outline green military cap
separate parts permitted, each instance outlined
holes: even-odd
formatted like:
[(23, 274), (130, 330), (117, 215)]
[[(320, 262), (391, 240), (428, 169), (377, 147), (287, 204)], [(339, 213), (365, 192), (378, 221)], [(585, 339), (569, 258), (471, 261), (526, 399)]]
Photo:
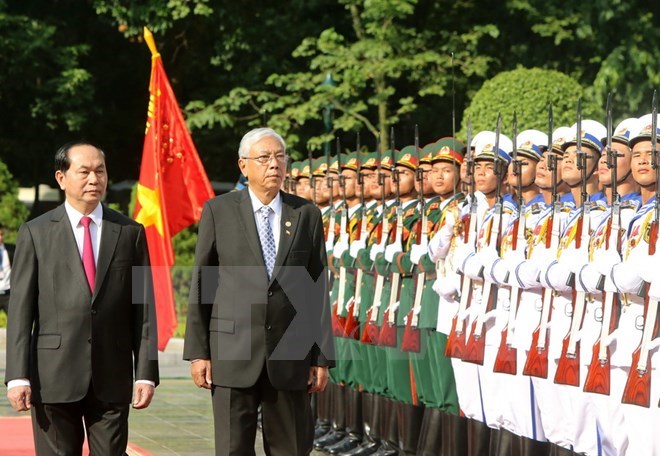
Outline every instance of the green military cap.
[[(330, 172), (338, 173), (339, 165), (339, 161), (337, 156), (336, 155), (330, 157), (329, 162), (330, 162), (329, 171)], [(323, 157), (327, 162), (327, 157)]]
[(380, 166), (385, 169), (390, 170), (394, 169), (393, 168), (392, 152), (389, 150), (385, 150), (381, 155)]
[(291, 165), (289, 173), (290, 177), (294, 179), (297, 179), (300, 175), (301, 162), (297, 161), (295, 161), (291, 163)]
[(366, 154), (361, 154), (362, 163), (361, 166), (363, 168), (370, 169), (374, 169), (378, 166), (377, 159), (377, 153), (375, 152), (371, 152)]
[(459, 166), (463, 163), (464, 158), (460, 151), (465, 150), (465, 145), (457, 139), (452, 137), (444, 137), (435, 142), (437, 151), (432, 160), (432, 163), (441, 162), (447, 162)]
[(395, 155), (396, 159), (395, 166), (404, 166), (414, 171), (417, 169), (418, 165), (417, 152), (415, 146), (405, 146), (401, 151), (397, 151)]
[(301, 161), (299, 167), (300, 165), (300, 172), (297, 178), (309, 178), (310, 176), (310, 162), (308, 159), (304, 159), (306, 160)]
[(321, 157), (313, 159), (313, 176), (321, 177), (325, 176), (328, 167), (327, 166), (327, 162), (325, 157)]
[(352, 170), (357, 171), (358, 167), (358, 161), (357, 154), (354, 152), (350, 153), (341, 155), (341, 169), (348, 169)]
[(425, 145), (420, 151), (420, 163), (431, 164), (433, 157), (437, 152), (438, 148), (436, 142)]

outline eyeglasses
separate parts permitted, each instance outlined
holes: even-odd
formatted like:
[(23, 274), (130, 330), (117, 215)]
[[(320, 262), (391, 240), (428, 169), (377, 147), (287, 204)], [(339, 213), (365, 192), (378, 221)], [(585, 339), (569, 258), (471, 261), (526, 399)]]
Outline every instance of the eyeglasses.
[(279, 154), (270, 155), (266, 154), (255, 157), (241, 157), (244, 159), (249, 160), (253, 160), (260, 164), (260, 165), (265, 166), (269, 164), (274, 157), (279, 163), (284, 164), (288, 162), (289, 158), (290, 157), (283, 153), (277, 153)]

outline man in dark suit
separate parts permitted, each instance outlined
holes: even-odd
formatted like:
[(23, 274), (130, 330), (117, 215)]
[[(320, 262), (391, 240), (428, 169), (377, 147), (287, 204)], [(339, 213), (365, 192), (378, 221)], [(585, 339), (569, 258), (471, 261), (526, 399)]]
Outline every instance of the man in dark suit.
[[(88, 438), (91, 454), (124, 455), (127, 446), (129, 405), (133, 394), (133, 408), (146, 408), (151, 401), (158, 378), (155, 317), (145, 234), (142, 225), (100, 204), (107, 185), (107, 178), (104, 152), (85, 141), (63, 145), (55, 155), (55, 177), (66, 197), (63, 205), (21, 226), (19, 232), (14, 260), (7, 337), (6, 381), (8, 388), (7, 397), (16, 411), (31, 410), (37, 455), (81, 455), (85, 433)], [(133, 386), (133, 371), (137, 380)]]
[(313, 427), (309, 393), (324, 390), (328, 377), (328, 368), (333, 366), (334, 352), (329, 321), (325, 246), (320, 210), (301, 198), (280, 191), (288, 158), (284, 141), (274, 130), (260, 127), (243, 136), (239, 150), (239, 167), (248, 180), (248, 189), (219, 196), (206, 203), (201, 217), (185, 339), (184, 359), (190, 360), (192, 377), (197, 386), (211, 390), (214, 413), (216, 455), (254, 455), (258, 406), (262, 407), (264, 447), (269, 455), (307, 455), (312, 449)]

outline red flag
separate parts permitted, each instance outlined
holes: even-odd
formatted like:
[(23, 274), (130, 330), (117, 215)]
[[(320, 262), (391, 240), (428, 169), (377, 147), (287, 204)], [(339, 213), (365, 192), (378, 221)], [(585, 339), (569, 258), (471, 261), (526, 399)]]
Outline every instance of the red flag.
[(167, 78), (160, 55), (157, 51), (151, 32), (145, 27), (144, 37), (152, 53), (152, 66), (149, 90), (150, 94), (142, 160), (138, 185), (134, 219), (145, 226), (153, 277), (158, 327), (158, 349), (163, 351), (177, 327), (177, 320), (170, 268), (174, 263), (174, 254), (172, 246), (172, 236), (200, 219), (203, 203), (215, 196), (186, 125), (175, 96)]

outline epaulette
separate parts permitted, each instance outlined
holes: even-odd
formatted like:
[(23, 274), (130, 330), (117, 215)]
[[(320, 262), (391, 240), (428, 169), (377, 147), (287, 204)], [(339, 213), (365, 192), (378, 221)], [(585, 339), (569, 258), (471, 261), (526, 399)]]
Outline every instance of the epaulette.
[(639, 206), (640, 202), (634, 199), (629, 199), (627, 200), (621, 201), (620, 206), (621, 209), (632, 209), (636, 210)]
[(604, 205), (602, 201), (590, 201), (588, 203), (591, 209), (591, 210), (606, 211), (607, 209), (606, 205)]

